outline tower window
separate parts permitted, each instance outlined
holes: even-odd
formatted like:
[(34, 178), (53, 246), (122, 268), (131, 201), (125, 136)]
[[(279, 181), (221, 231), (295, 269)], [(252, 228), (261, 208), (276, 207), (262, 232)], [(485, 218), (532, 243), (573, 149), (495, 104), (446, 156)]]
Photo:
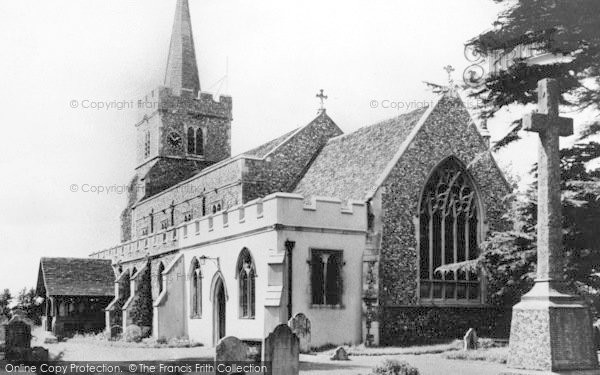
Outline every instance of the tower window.
[(454, 159), (450, 158), (441, 164), (434, 172), (426, 184), (420, 204), (419, 225), (420, 271), (420, 300), (452, 301), (479, 303), (481, 286), (477, 272), (454, 271), (443, 275), (435, 271), (439, 266), (476, 259), (478, 255), (478, 234), (480, 222), (478, 214), (475, 190), (466, 170)]
[(195, 132), (194, 128), (190, 127), (189, 126), (187, 134), (188, 154), (195, 154), (195, 149), (196, 151), (195, 144)]
[(193, 155), (204, 155), (204, 140), (203, 129), (199, 128), (195, 130), (193, 127), (189, 127), (187, 131), (187, 150), (188, 154)]
[(204, 155), (204, 142), (203, 129), (199, 128), (196, 133), (196, 142), (195, 153), (198, 155)]

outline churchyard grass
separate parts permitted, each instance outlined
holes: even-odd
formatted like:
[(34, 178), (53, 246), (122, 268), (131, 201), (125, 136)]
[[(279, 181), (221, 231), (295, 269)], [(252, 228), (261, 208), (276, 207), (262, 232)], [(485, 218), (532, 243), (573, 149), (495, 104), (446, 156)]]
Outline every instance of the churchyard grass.
[(482, 361), (499, 363), (504, 364), (507, 362), (508, 352), (508, 347), (498, 347), (494, 348), (481, 348), (476, 350), (472, 350), (466, 351), (462, 350), (445, 353), (443, 355), (444, 358), (449, 359), (459, 360), (476, 361)]
[(366, 347), (363, 345), (351, 347), (347, 350), (348, 354), (352, 356), (377, 356), (400, 355), (414, 355), (437, 354), (461, 350), (462, 346), (462, 340), (456, 340), (449, 343), (429, 345), (406, 347)]

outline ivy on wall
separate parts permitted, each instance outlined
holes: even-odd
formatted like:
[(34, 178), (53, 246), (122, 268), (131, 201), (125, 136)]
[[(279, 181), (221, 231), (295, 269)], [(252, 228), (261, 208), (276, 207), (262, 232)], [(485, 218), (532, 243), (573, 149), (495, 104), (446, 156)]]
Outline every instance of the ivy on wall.
[(139, 277), (138, 284), (137, 282), (136, 298), (133, 304), (130, 315), (133, 323), (134, 324), (140, 327), (152, 327), (153, 315), (153, 307), (151, 281), (151, 267), (149, 263), (144, 269), (143, 273)]

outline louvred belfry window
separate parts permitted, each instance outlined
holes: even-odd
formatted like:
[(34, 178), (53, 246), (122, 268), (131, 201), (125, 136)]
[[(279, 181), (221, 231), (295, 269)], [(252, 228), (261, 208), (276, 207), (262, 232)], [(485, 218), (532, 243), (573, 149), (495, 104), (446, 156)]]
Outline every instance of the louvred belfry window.
[(420, 203), (419, 228), (420, 262), (419, 270), (420, 276), (420, 300), (426, 300), (452, 302), (463, 302), (480, 303), (481, 285), (477, 272), (459, 270), (442, 274), (434, 270), (441, 266), (476, 259), (478, 255), (478, 237), (480, 221), (475, 190), (467, 171), (454, 158), (449, 158), (436, 169), (426, 184)]

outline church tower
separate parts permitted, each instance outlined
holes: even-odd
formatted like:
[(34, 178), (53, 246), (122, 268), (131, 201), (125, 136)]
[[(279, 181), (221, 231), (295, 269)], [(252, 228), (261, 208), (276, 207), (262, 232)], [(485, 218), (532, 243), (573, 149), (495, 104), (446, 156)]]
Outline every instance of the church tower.
[(211, 94), (201, 92), (188, 0), (177, 0), (176, 9), (169, 50), (164, 85), (153, 91), (140, 102), (140, 107), (144, 108), (143, 117), (137, 125), (137, 171), (140, 178), (144, 180), (145, 196), (153, 195), (189, 177), (204, 168), (231, 156), (231, 146), (230, 142), (232, 101), (230, 97), (222, 96), (215, 100)]
[(138, 201), (156, 194), (192, 176), (207, 167), (231, 156), (231, 137), (232, 103), (231, 97), (225, 95), (215, 99), (212, 94), (201, 92), (200, 82), (188, 0), (177, 0), (164, 83), (136, 103), (141, 111), (140, 120), (136, 125), (137, 142), (136, 173), (131, 183), (131, 192), (126, 210), (122, 213), (122, 241), (131, 238), (129, 218), (131, 210)]

